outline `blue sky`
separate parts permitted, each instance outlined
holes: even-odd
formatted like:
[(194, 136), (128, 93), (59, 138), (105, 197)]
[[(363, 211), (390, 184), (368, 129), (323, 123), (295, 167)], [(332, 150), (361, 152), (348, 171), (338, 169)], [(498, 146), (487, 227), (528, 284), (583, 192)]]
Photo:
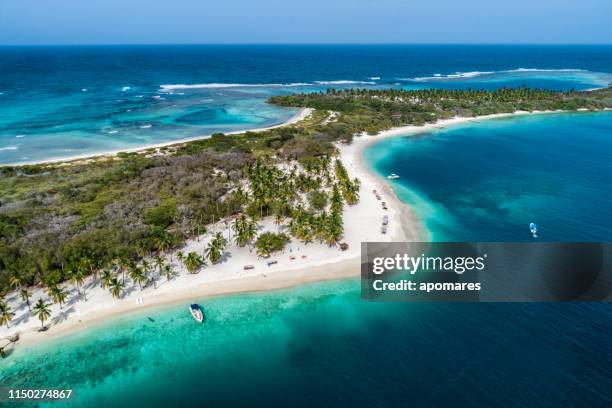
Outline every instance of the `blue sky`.
[(0, 44), (74, 44), (169, 43), (608, 43), (612, 43), (612, 0), (305, 0), (299, 1), (281, 0), (113, 0), (0, 0)]

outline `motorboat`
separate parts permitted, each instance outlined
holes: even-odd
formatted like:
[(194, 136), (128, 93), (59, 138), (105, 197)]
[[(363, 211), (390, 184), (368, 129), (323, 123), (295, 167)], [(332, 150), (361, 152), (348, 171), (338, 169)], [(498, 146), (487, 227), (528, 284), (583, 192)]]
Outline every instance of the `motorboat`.
[(401, 177), (400, 176), (394, 173), (392, 173), (388, 175), (387, 178), (393, 180), (393, 179), (397, 179)]
[(204, 319), (204, 314), (202, 310), (198, 304), (191, 304), (189, 308), (189, 310), (193, 318), (200, 323), (202, 323)]
[(533, 238), (537, 238), (537, 225), (533, 222), (529, 224), (529, 228)]

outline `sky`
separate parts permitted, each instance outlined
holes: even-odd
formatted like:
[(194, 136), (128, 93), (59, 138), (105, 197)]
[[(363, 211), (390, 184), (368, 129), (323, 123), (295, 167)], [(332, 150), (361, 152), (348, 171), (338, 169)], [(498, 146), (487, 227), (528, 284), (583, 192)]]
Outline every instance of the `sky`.
[(45, 44), (131, 44), (222, 43), (538, 43), (612, 43), (612, 0), (301, 0), (171, 0), (0, 0), (0, 45)]

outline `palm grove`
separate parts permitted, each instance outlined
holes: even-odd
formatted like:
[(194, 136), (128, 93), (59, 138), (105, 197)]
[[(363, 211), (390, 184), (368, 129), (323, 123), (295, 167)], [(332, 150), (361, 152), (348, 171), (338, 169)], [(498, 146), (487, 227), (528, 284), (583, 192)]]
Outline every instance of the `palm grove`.
[[(612, 106), (612, 92), (608, 89), (591, 92), (558, 92), (519, 88), (493, 91), (405, 90), (331, 90), (319, 93), (272, 97), (269, 102), (283, 106), (315, 108), (310, 118), (298, 124), (257, 133), (247, 132), (232, 136), (217, 134), (208, 139), (152, 150), (64, 164), (46, 164), (0, 168), (0, 295), (13, 290), (43, 323), (49, 319), (47, 302), (43, 300), (31, 301), (31, 286), (42, 285), (47, 289), (49, 300), (62, 306), (70, 292), (86, 300), (85, 279), (94, 277), (116, 297), (120, 297), (128, 284), (141, 288), (176, 275), (174, 257), (192, 274), (208, 264), (221, 262), (229, 239), (241, 246), (254, 245), (259, 255), (264, 256), (283, 247), (290, 235), (303, 242), (319, 241), (334, 246), (341, 240), (343, 231), (342, 207), (358, 202), (359, 182), (350, 179), (342, 163), (335, 158), (334, 142), (349, 142), (355, 134), (366, 132), (372, 134), (394, 126), (431, 123), (444, 118), (526, 110), (553, 110), (601, 109)], [(202, 235), (210, 224), (227, 221), (227, 231), (214, 234), (201, 253), (182, 254), (181, 250), (186, 240)], [(265, 217), (274, 217), (279, 232), (258, 233), (258, 222)], [(8, 325), (13, 314), (3, 300), (0, 304), (0, 321)], [(334, 120), (328, 120), (328, 111), (335, 111)], [(67, 290), (68, 281), (74, 290)]]

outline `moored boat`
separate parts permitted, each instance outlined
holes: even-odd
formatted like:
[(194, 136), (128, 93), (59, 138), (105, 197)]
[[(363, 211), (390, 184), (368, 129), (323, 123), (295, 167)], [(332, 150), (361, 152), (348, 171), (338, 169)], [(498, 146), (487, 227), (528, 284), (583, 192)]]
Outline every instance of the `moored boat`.
[(199, 305), (195, 304), (191, 304), (189, 308), (191, 314), (194, 319), (199, 322), (202, 323), (204, 319), (204, 314), (202, 310)]

